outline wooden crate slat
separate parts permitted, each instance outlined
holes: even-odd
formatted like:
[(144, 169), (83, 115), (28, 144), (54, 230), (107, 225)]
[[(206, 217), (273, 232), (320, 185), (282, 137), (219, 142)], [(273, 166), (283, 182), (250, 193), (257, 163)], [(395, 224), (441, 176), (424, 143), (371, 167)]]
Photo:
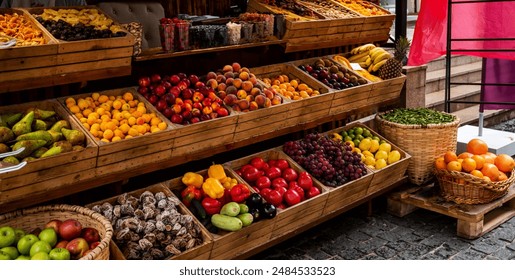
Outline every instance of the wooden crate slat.
[(133, 52), (133, 47), (123, 47), (119, 48), (113, 48), (100, 50), (96, 50), (84, 52), (75, 53), (57, 54), (57, 62), (59, 65), (75, 63), (86, 62), (94, 60), (103, 60), (110, 59), (127, 57), (131, 57)]
[(60, 74), (73, 73), (79, 71), (84, 71), (97, 69), (108, 68), (113, 68), (131, 65), (131, 58), (130, 57), (126, 58), (107, 59), (102, 61), (97, 61), (78, 63), (73, 64), (69, 65), (60, 65), (56, 66), (56, 74)]
[[(166, 160), (171, 158), (171, 150), (165, 150), (154, 153), (142, 155), (135, 158), (127, 158), (123, 160), (119, 160), (118, 162), (112, 164), (100, 166), (104, 162), (97, 162), (98, 169), (97, 173), (100, 175), (107, 175), (105, 174), (120, 172), (124, 170), (128, 170), (133, 169), (139, 166), (144, 166), (148, 164), (148, 163), (152, 163)], [(129, 155), (125, 156), (128, 157)]]
[(327, 187), (329, 191), (328, 197), (325, 208), (324, 207), (323, 215), (327, 215), (345, 207), (363, 198), (367, 195), (367, 191), (369, 187), (374, 175), (371, 171), (367, 169), (368, 170), (367, 174), (358, 179), (349, 182), (341, 186), (333, 188)]
[(43, 77), (47, 76), (56, 75), (58, 70), (53, 66), (49, 67), (30, 69), (26, 69), (1, 73), (0, 74), (0, 81), (2, 87), (4, 87), (3, 83), (17, 80), (28, 79), (37, 80), (41, 78), (41, 74), (43, 73)]
[[(57, 57), (53, 55), (51, 56), (41, 56), (25, 57), (9, 59), (4, 60), (0, 60), (0, 73), (2, 76), (7, 75), (11, 75), (11, 78), (16, 79), (17, 75), (16, 76), (12, 75), (12, 71), (28, 69), (40, 68), (45, 67), (52, 66), (56, 64)], [(46, 69), (36, 69), (44, 73)]]
[(218, 135), (216, 136), (203, 138), (203, 140), (198, 142), (187, 144), (182, 145), (179, 143), (185, 143), (191, 141), (191, 139), (180, 138), (176, 138), (172, 153), (172, 157), (184, 157), (184, 156), (192, 160), (196, 159), (189, 156), (194, 153), (209, 152), (211, 155), (213, 150), (232, 143), (234, 138), (234, 134), (228, 134), (226, 135)]

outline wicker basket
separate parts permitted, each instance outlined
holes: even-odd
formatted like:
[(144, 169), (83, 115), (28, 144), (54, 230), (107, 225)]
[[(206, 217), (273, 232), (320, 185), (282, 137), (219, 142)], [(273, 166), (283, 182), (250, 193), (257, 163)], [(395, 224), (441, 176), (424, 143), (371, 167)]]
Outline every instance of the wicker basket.
[(448, 201), (452, 201), (459, 204), (479, 204), (488, 203), (507, 194), (509, 188), (515, 180), (515, 172), (511, 172), (510, 177), (506, 180), (494, 182), (487, 182), (480, 178), (464, 172), (451, 171), (445, 170), (434, 170), (435, 174), (439, 183), (441, 196)]
[(457, 131), (460, 121), (458, 117), (452, 114), (454, 121), (449, 123), (429, 125), (425, 126), (419, 125), (407, 125), (395, 123), (385, 120), (380, 116), (385, 113), (376, 114), (375, 120), (379, 133), (402, 149), (406, 152), (411, 155), (411, 159), (407, 171), (410, 182), (417, 185), (421, 185), (431, 180), (434, 176), (433, 171), (434, 161), (439, 155), (443, 154), (447, 151), (456, 151), (457, 141)]
[(61, 204), (59, 205), (51, 205), (20, 210), (0, 215), (0, 226), (8, 225), (14, 228), (19, 228), (29, 232), (38, 227), (41, 227), (51, 220), (56, 219), (64, 221), (71, 218), (75, 219), (81, 223), (83, 227), (91, 227), (97, 229), (101, 238), (100, 244), (88, 254), (82, 257), (80, 260), (109, 260), (109, 245), (113, 231), (111, 224), (105, 217), (87, 208), (76, 206)]

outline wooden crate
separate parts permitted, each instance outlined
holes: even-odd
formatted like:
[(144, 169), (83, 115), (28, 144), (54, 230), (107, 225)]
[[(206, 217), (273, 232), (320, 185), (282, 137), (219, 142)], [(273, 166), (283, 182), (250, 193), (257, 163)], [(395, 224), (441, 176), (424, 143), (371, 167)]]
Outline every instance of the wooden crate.
[[(167, 259), (174, 260), (208, 259), (213, 245), (212, 235), (205, 229), (195, 217), (193, 217), (195, 222), (201, 230), (203, 243)], [(149, 191), (154, 194), (162, 191), (167, 197), (173, 196), (172, 191), (162, 183), (156, 184), (128, 193), (133, 196), (138, 197), (145, 191)], [(113, 236), (113, 240), (110, 245), (111, 255), (111, 259), (118, 260), (124, 260), (126, 259), (120, 248), (116, 243)], [(94, 206), (103, 204), (105, 201), (115, 206), (118, 196), (116, 196), (97, 202), (86, 205), (90, 210)], [(192, 215), (181, 202), (177, 207), (178, 212), (184, 215)]]
[(403, 190), (392, 194), (388, 197), (387, 206), (388, 212), (399, 217), (403, 217), (419, 208), (425, 209), (457, 219), (457, 236), (469, 239), (474, 239), (479, 237), (490, 231), (515, 216), (515, 188), (512, 184), (506, 195), (489, 203), (476, 205), (458, 204), (447, 201), (440, 196), (438, 188), (432, 184), (424, 186), (419, 186), (407, 188)]
[(381, 140), (385, 141), (391, 145), (393, 150), (398, 150), (401, 156), (400, 160), (381, 169), (375, 169), (371, 170), (373, 175), (372, 181), (370, 183), (366, 193), (368, 197), (368, 195), (372, 195), (390, 186), (404, 177), (408, 166), (411, 159), (411, 156), (394, 144), (369, 127), (362, 123), (357, 121), (346, 125), (346, 126), (329, 131), (328, 134), (335, 133), (333, 132), (340, 133), (345, 130), (348, 130), (355, 127), (360, 127), (369, 129), (373, 136), (378, 136)]
[(86, 147), (81, 151), (73, 151), (46, 158), (41, 158), (28, 162), (26, 166), (19, 170), (2, 174), (0, 174), (0, 204), (27, 198), (34, 195), (65, 188), (79, 181), (95, 178), (95, 174), (96, 159), (98, 152), (98, 146), (93, 139), (89, 137), (87, 133), (79, 122), (75, 119), (55, 100), (46, 100), (44, 101), (26, 103), (8, 106), (0, 107), (0, 112), (4, 113), (24, 112), (30, 108), (36, 107), (45, 110), (54, 110), (60, 118), (68, 121), (72, 128), (82, 131), (86, 136)]
[[(171, 158), (175, 137), (177, 133), (173, 125), (163, 116), (142, 96), (133, 88), (125, 88), (98, 92), (102, 95), (113, 96), (121, 95), (126, 92), (131, 92), (136, 100), (144, 102), (148, 113), (155, 113), (159, 118), (167, 123), (167, 129), (162, 131), (147, 134), (115, 142), (106, 143), (101, 141), (95, 140), (98, 147), (98, 154), (96, 166), (98, 175), (103, 175), (128, 169), (134, 168), (138, 166), (144, 166), (150, 162), (154, 162), (163, 161)], [(66, 107), (65, 100), (70, 97), (75, 99), (84, 98), (92, 95), (92, 93), (88, 93), (64, 97), (58, 99), (62, 106), (69, 112), (68, 108)], [(88, 130), (87, 133), (93, 140), (94, 138)], [(72, 118), (76, 119), (76, 121), (80, 123), (74, 114)]]
[[(325, 207), (328, 195), (328, 189), (317, 181), (314, 181), (314, 186), (320, 190), (320, 195), (303, 201), (300, 203), (284, 209), (278, 209), (278, 214), (274, 219), (276, 220), (271, 237), (273, 239), (294, 231), (315, 221), (320, 218)], [(236, 170), (249, 163), (254, 157), (261, 157), (266, 161), (270, 160), (283, 159), (287, 160), (291, 168), (292, 168), (298, 172), (306, 171), (304, 169), (282, 151), (282, 147), (267, 150), (257, 153), (226, 163), (230, 168)]]
[(226, 145), (230, 145), (233, 141), (235, 129), (238, 121), (239, 115), (229, 108), (228, 109), (230, 114), (229, 116), (203, 121), (194, 124), (184, 125), (176, 124), (174, 130), (176, 135), (172, 152), (174, 158), (179, 157), (183, 158), (185, 161), (197, 159), (195, 154), (215, 150)]
[(31, 16), (26, 13), (23, 9), (14, 9), (0, 8), (0, 14), (17, 14), (26, 18), (30, 21), (34, 29), (40, 30), (47, 44), (32, 46), (18, 46), (5, 49), (0, 49), (0, 89), (2, 83), (13, 80), (34, 79), (34, 77), (43, 78), (40, 76), (48, 76), (56, 73), (55, 65), (57, 60), (57, 55), (58, 47), (57, 42), (50, 33)]
[[(72, 41), (67, 41), (55, 39), (58, 43), (56, 66), (55, 70), (57, 75), (63, 75), (100, 69), (126, 67), (130, 69), (132, 58), (133, 48), (135, 41), (134, 36), (125, 30), (122, 30), (127, 36), (109, 38)], [(34, 16), (42, 14), (45, 9), (51, 9), (58, 10), (63, 8), (57, 7), (39, 7), (35, 8), (28, 8), (27, 12)], [(96, 9), (102, 14), (104, 13), (95, 6), (82, 6), (80, 7), (64, 7), (67, 9)]]
[(313, 89), (319, 91), (320, 95), (299, 100), (289, 100), (289, 110), (287, 122), (291, 123), (290, 126), (294, 126), (300, 124), (311, 121), (328, 115), (333, 96), (330, 88), (329, 88), (318, 81), (312, 78), (293, 65), (288, 63), (286, 64), (275, 64), (251, 69), (251, 72), (255, 74), (258, 79), (267, 78), (273, 78), (281, 74), (286, 75), (291, 79), (297, 79), (306, 84)]
[[(269, 241), (276, 219), (263, 219), (239, 230), (235, 232), (228, 232), (220, 230), (219, 234), (212, 234), (214, 242), (210, 257), (210, 259), (233, 259)], [(165, 186), (169, 187), (176, 195), (180, 196), (180, 191), (185, 187), (181, 180), (182, 176), (168, 181), (164, 182)], [(227, 175), (248, 186), (234, 171), (227, 166), (224, 167)], [(195, 173), (197, 173), (203, 176), (207, 175), (207, 169)], [(252, 193), (254, 190), (249, 187)]]
[[(365, 21), (365, 17), (357, 15), (353, 18), (335, 19), (325, 19), (305, 21), (294, 21), (287, 19), (285, 21), (285, 32), (283, 39), (287, 40), (285, 52), (293, 52), (341, 46), (352, 44), (356, 44), (363, 43), (369, 39), (361, 37), (363, 25)], [(258, 0), (250, 0), (248, 3), (248, 9), (260, 12), (273, 13), (273, 10)]]

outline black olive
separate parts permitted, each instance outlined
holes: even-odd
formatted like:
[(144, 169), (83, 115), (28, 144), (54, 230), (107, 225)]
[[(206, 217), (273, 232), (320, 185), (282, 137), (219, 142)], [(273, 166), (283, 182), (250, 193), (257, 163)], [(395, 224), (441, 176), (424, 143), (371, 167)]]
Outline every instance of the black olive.
[(253, 193), (246, 199), (246, 203), (250, 210), (251, 209), (258, 209), (262, 206), (263, 202), (263, 199), (261, 195), (257, 193)]
[(261, 209), (261, 213), (263, 218), (270, 219), (275, 217), (277, 212), (277, 210), (275, 206), (269, 203), (264, 203), (262, 208)]

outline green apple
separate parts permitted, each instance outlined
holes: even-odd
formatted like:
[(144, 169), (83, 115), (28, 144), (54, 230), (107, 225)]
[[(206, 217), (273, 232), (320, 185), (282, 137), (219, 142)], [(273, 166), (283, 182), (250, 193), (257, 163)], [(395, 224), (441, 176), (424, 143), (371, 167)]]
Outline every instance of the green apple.
[(44, 228), (38, 236), (41, 241), (45, 241), (46, 242), (52, 247), (54, 247), (56, 244), (58, 239), (58, 235), (57, 234), (53, 228)]
[(1, 251), (8, 254), (9, 255), (11, 260), (12, 260), (16, 259), (19, 255), (19, 253), (16, 247), (12, 246), (8, 246), (10, 247), (5, 247), (1, 249), (0, 250)]
[(9, 226), (2, 226), (4, 227), (0, 227), (0, 248), (11, 246), (14, 242), (16, 237), (15, 234), (15, 232), (13, 228)]
[(31, 260), (50, 260), (49, 256), (47, 252), (39, 251), (41, 252), (38, 252), (31, 257)]
[(22, 237), (27, 233), (21, 229), (17, 229), (13, 230), (15, 231), (15, 242), (13, 243), (17, 244), (17, 243), (21, 238)]
[(70, 260), (70, 253), (67, 249), (63, 248), (55, 248), (50, 251), (49, 256), (51, 260)]
[(29, 254), (32, 258), (36, 253), (40, 252), (44, 252), (48, 254), (52, 249), (52, 247), (45, 241), (40, 240), (40, 241), (35, 242), (31, 247), (29, 253)]
[(20, 255), (14, 260), (31, 260), (30, 256), (24, 255)]
[(36, 236), (32, 234), (27, 234), (24, 236), (18, 241), (17, 246), (18, 251), (23, 255), (29, 255), (30, 250), (33, 244), (40, 240), (39, 239), (37, 236)]
[(6, 253), (2, 251), (0, 251), (0, 260), (11, 260), (10, 256)]

